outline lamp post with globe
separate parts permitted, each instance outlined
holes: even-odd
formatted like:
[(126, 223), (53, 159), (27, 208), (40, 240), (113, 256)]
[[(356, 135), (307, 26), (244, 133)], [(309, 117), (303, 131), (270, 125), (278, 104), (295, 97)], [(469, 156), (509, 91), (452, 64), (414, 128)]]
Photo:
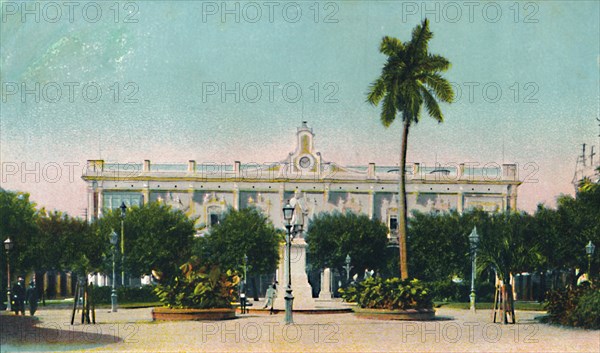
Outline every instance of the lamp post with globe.
[(7, 307), (7, 311), (12, 311), (11, 300), (11, 290), (10, 286), (11, 282), (10, 271), (10, 267), (9, 254), (12, 249), (14, 244), (13, 243), (10, 239), (11, 238), (7, 238), (4, 242), (4, 247), (6, 252), (7, 266), (7, 300), (8, 298)]
[(476, 264), (476, 258), (477, 248), (479, 240), (479, 236), (477, 231), (475, 226), (469, 236), (470, 252), (472, 262), (471, 281), (470, 305), (471, 312), (476, 312), (475, 301), (476, 297), (475, 288)]
[(346, 273), (347, 280), (346, 283), (349, 283), (350, 273), (351, 269), (355, 266), (351, 266), (351, 258), (349, 254), (348, 253), (345, 259), (345, 266), (342, 267), (345, 269)]
[(287, 272), (288, 276), (287, 277), (285, 300), (285, 324), (293, 324), (292, 310), (294, 297), (293, 297), (291, 285), (291, 263), (290, 259), (291, 255), (291, 231), (292, 225), (290, 222), (293, 216), (294, 209), (288, 202), (283, 208), (283, 213), (285, 222), (286, 232), (286, 243), (285, 252)]
[(586, 252), (588, 260), (588, 276), (590, 280), (592, 275), (591, 272), (591, 259), (595, 251), (595, 246), (592, 242), (591, 239), (585, 247)]
[(124, 222), (126, 214), (127, 208), (127, 207), (123, 201), (120, 207), (119, 207), (121, 212), (120, 217), (121, 215), (121, 245), (120, 243), (121, 251), (121, 260), (122, 258), (121, 267), (121, 273), (122, 271), (121, 282), (122, 286), (125, 286), (125, 249), (124, 228)]
[(118, 235), (113, 229), (110, 235), (110, 242), (112, 246), (112, 279), (111, 302), (111, 312), (117, 312), (117, 295), (115, 285), (116, 280), (115, 261), (116, 246), (118, 242)]

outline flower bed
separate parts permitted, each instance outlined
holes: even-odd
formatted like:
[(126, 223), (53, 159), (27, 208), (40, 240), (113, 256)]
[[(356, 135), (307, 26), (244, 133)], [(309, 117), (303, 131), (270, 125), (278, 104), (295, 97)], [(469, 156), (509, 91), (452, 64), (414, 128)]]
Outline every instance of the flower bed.
[(405, 320), (414, 321), (433, 320), (435, 317), (435, 309), (414, 309), (398, 310), (376, 309), (354, 308), (355, 316), (362, 318), (380, 320)]
[(432, 320), (435, 316), (435, 312), (429, 289), (421, 282), (415, 279), (411, 280), (401, 280), (397, 278), (386, 279), (378, 278), (370, 278), (362, 282), (358, 283), (340, 291), (344, 300), (357, 302), (357, 306), (354, 310), (355, 314), (360, 317), (372, 319), (389, 320)]
[(225, 308), (203, 309), (174, 309), (162, 307), (158, 308), (154, 308), (152, 312), (152, 317), (155, 322), (156, 320), (163, 321), (185, 321), (190, 320), (194, 321), (211, 320), (226, 320), (235, 318), (236, 316), (234, 308)]
[(201, 262), (198, 258), (194, 258), (180, 267), (181, 274), (170, 278), (163, 278), (159, 273), (159, 283), (154, 290), (165, 307), (153, 308), (152, 315), (153, 320), (164, 320), (168, 321), (179, 320), (225, 320), (235, 318), (236, 310), (232, 305), (235, 289), (240, 280), (235, 272), (230, 270), (224, 271), (217, 266)]

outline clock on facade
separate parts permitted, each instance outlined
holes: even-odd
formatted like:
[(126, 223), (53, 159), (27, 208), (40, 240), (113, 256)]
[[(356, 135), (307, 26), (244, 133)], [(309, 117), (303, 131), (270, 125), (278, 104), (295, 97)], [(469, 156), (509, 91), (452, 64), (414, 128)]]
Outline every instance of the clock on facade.
[(309, 157), (305, 156), (299, 160), (299, 163), (300, 167), (305, 168), (306, 168), (310, 167), (311, 163), (311, 161)]

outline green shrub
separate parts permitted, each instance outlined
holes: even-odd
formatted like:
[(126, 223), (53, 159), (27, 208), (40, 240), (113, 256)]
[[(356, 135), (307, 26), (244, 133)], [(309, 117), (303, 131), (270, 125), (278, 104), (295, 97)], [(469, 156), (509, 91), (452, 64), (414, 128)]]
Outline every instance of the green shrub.
[(594, 287), (587, 281), (576, 287), (570, 286), (564, 289), (555, 290), (548, 293), (546, 298), (545, 307), (549, 316), (548, 322), (572, 326), (596, 329), (600, 329), (600, 289)]
[[(456, 283), (450, 280), (445, 280), (441, 281), (423, 282), (430, 289), (433, 300), (444, 302), (469, 302), (470, 288), (470, 281), (464, 281), (460, 283)], [(493, 302), (495, 290), (494, 284), (486, 281), (482, 282), (476, 282), (476, 288), (477, 301), (482, 302)]]
[(359, 295), (362, 290), (363, 286), (362, 287), (362, 282), (357, 282), (359, 283), (354, 283), (345, 288), (339, 288), (338, 291), (340, 294), (343, 301), (348, 302), (355, 303), (358, 301)]
[(600, 329), (600, 289), (589, 289), (580, 296), (576, 306), (569, 316), (570, 325), (574, 326), (595, 329)]
[(384, 278), (369, 278), (357, 284), (350, 286), (344, 290), (340, 290), (343, 299), (347, 301), (356, 301), (361, 308), (369, 308), (395, 310), (396, 309), (431, 309), (433, 304), (430, 290), (423, 283), (416, 279), (403, 281), (398, 278), (382, 279)]
[[(116, 288), (117, 295), (119, 303), (142, 303), (146, 302), (149, 303), (158, 301), (158, 297), (154, 292), (154, 287), (149, 285), (145, 285), (140, 287), (122, 287)], [(99, 304), (111, 304), (111, 298), (112, 286), (94, 286), (92, 294), (94, 303)]]
[(201, 264), (198, 259), (193, 259), (180, 267), (182, 274), (178, 275), (171, 279), (163, 279), (155, 289), (160, 301), (167, 307), (172, 308), (195, 308), (199, 309), (218, 308), (231, 308), (231, 303), (235, 297), (235, 288), (239, 282), (239, 278), (235, 272), (230, 270), (222, 271), (219, 266), (215, 265)]
[(426, 283), (431, 291), (432, 298), (437, 301), (450, 302), (448, 301), (457, 302), (461, 302), (468, 301), (469, 297), (470, 290), (469, 286), (465, 283), (456, 283), (449, 280), (445, 280), (443, 281), (435, 281)]

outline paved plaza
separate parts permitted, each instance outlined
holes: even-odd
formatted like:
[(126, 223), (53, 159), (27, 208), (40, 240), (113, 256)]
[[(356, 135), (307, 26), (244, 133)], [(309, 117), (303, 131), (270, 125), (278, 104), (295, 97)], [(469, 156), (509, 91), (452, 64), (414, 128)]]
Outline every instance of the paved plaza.
[(163, 352), (185, 351), (208, 352), (600, 352), (600, 331), (565, 328), (537, 323), (534, 319), (542, 312), (517, 311), (517, 325), (491, 324), (490, 310), (482, 310), (473, 315), (467, 310), (441, 308), (437, 310), (438, 320), (429, 322), (385, 321), (361, 319), (349, 313), (324, 315), (294, 314), (295, 325), (283, 325), (284, 313), (275, 315), (253, 314), (239, 316), (234, 320), (216, 322), (151, 322), (151, 309), (122, 309), (112, 314), (106, 309), (96, 310), (97, 325), (70, 325), (70, 309), (43, 309), (39, 311), (38, 321), (2, 315), (1, 352), (51, 351), (138, 352), (142, 351)]

